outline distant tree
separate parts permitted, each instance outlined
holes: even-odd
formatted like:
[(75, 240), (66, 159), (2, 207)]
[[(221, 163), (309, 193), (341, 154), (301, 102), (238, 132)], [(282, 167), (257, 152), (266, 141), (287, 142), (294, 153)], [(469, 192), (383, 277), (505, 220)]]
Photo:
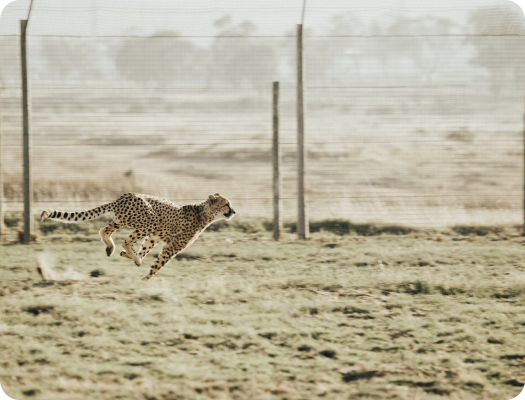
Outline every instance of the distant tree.
[(451, 51), (450, 40), (446, 35), (452, 34), (458, 26), (454, 22), (447, 18), (426, 17), (422, 18), (399, 17), (384, 29), (384, 35), (394, 37), (384, 39), (381, 49), (377, 49), (377, 56), (391, 60), (409, 59), (419, 72), (422, 79), (427, 82), (433, 80), (436, 76), (450, 61), (450, 56), (446, 53)]
[(218, 31), (214, 41), (210, 48), (210, 56), (207, 71), (209, 83), (226, 83), (238, 87), (243, 85), (265, 87), (276, 77), (278, 67), (276, 49), (277, 42), (273, 38), (253, 37), (258, 29), (252, 22), (246, 21), (234, 24), (230, 16), (225, 16), (215, 21), (215, 27)]
[(524, 15), (519, 6), (511, 2), (507, 2), (488, 7), (479, 7), (470, 13), (467, 24), (467, 33), (474, 35), (481, 35), (467, 37), (466, 42), (474, 47), (475, 53), (474, 57), (470, 60), (471, 65), (484, 69), (489, 73), (492, 91), (497, 94), (508, 82), (523, 81), (524, 76), (525, 48), (525, 38), (521, 36), (515, 37), (514, 35), (525, 35)]
[[(101, 79), (105, 74), (101, 60), (105, 56), (96, 45), (93, 41), (88, 38), (65, 38), (43, 37), (38, 39), (36, 49), (38, 56), (34, 62), (38, 61), (42, 64), (37, 67), (40, 70), (39, 76), (43, 78), (63, 80), (72, 79)], [(36, 66), (33, 64), (33, 71)]]
[(361, 60), (360, 56), (362, 52), (363, 39), (352, 36), (362, 34), (365, 27), (363, 22), (352, 13), (344, 13), (334, 16), (331, 21), (330, 27), (326, 33), (317, 36), (311, 32), (306, 32), (307, 41), (305, 47), (305, 53), (307, 60), (307, 73), (311, 81), (322, 81), (327, 83), (340, 84), (359, 75), (362, 58)]
[(197, 83), (203, 79), (203, 73), (202, 60), (203, 54), (201, 49), (188, 39), (178, 37), (177, 32), (164, 30), (157, 32), (152, 37), (128, 37), (119, 43), (115, 44), (114, 53), (115, 64), (120, 74), (127, 79), (148, 84), (164, 85), (171, 82), (192, 83)]
[(394, 75), (398, 76), (408, 64), (411, 70), (419, 71), (418, 79), (429, 81), (435, 78), (451, 59), (447, 55), (447, 37), (427, 36), (454, 33), (459, 27), (448, 18), (415, 18), (401, 17), (388, 21), (376, 21), (366, 24), (351, 12), (334, 16), (326, 33), (317, 36), (312, 33), (306, 35), (307, 41), (305, 52), (307, 59), (307, 73), (310, 81), (314, 80), (345, 84), (349, 81), (362, 79), (365, 64), (383, 72), (385, 81), (389, 82)]

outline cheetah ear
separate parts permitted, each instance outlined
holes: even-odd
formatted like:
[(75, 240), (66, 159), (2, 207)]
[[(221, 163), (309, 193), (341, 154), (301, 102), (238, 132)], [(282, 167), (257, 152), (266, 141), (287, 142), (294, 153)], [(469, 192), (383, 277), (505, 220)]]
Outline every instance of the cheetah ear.
[(218, 197), (221, 195), (219, 193), (215, 193), (214, 196)]
[(211, 203), (215, 202), (216, 199), (215, 199), (214, 195), (209, 195), (209, 198), (208, 198)]

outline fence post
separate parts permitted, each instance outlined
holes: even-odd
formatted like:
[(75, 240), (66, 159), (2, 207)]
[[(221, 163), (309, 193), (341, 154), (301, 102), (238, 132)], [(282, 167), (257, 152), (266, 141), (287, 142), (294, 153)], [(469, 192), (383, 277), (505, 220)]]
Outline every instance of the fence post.
[(282, 208), (281, 192), (282, 184), (282, 180), (280, 172), (282, 155), (281, 154), (279, 135), (279, 82), (273, 82), (273, 105), (272, 109), (273, 119), (272, 118), (273, 132), (272, 150), (273, 160), (273, 206), (274, 210), (273, 229), (273, 236), (274, 240), (279, 240), (283, 229)]
[(23, 131), (23, 177), (24, 199), (24, 243), (28, 244), (31, 240), (31, 234), (34, 230), (34, 224), (32, 212), (33, 200), (33, 192), (31, 164), (32, 158), (32, 145), (31, 124), (32, 120), (31, 116), (32, 112), (30, 90), (28, 81), (27, 52), (27, 45), (26, 34), (27, 20), (20, 20), (21, 36), (21, 52), (22, 86)]
[(299, 238), (305, 240), (309, 238), (309, 228), (307, 210), (307, 201), (305, 191), (305, 175), (306, 157), (305, 150), (304, 127), (304, 102), (303, 77), (304, 73), (303, 64), (303, 25), (298, 23), (297, 28), (297, 122), (298, 144), (297, 154), (298, 164), (298, 207), (297, 230)]
[(4, 229), (4, 213), (5, 211), (4, 194), (3, 169), (2, 164), (2, 121), (1, 117), (2, 113), (2, 83), (0, 80), (0, 240), (3, 240), (6, 233)]

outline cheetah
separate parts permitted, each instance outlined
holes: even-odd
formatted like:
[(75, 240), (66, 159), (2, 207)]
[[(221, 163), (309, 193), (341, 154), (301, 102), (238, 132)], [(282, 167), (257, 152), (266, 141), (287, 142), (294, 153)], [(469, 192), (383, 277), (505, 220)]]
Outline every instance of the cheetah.
[[(103, 242), (106, 246), (106, 253), (108, 257), (114, 253), (115, 243), (111, 237), (114, 232), (123, 227), (130, 227), (136, 230), (122, 243), (123, 251), (119, 254), (134, 261), (137, 266), (141, 266), (142, 261), (159, 241), (166, 243), (158, 257), (147, 273), (142, 277), (142, 281), (147, 281), (152, 277), (176, 255), (193, 243), (197, 238), (211, 223), (223, 219), (231, 220), (236, 213), (229, 200), (218, 193), (209, 196), (206, 200), (199, 204), (177, 205), (168, 200), (139, 193), (125, 193), (115, 201), (87, 211), (79, 212), (66, 212), (47, 209), (41, 213), (41, 222), (50, 219), (73, 223), (95, 219), (106, 213), (111, 213), (113, 221), (99, 231)], [(132, 246), (139, 240), (143, 240), (140, 252), (136, 253)]]

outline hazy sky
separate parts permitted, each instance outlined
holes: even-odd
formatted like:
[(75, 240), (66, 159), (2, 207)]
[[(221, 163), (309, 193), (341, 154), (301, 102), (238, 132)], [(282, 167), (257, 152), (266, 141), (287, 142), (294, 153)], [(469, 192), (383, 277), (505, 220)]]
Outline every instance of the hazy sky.
[[(303, 0), (250, 0), (170, 0), (86, 0), (82, 1), (60, 0), (33, 0), (32, 23), (28, 34), (37, 35), (62, 35), (99, 36), (128, 35), (147, 36), (159, 30), (174, 30), (184, 35), (195, 36), (207, 36), (217, 34), (213, 22), (226, 15), (231, 15), (235, 23), (250, 19), (257, 27), (257, 35), (280, 35), (294, 30), (296, 24), (300, 23)], [(365, 1), (357, 0), (307, 0), (305, 24), (319, 34), (329, 28), (332, 17), (349, 11), (362, 20), (375, 22), (388, 21), (399, 15), (417, 17), (431, 15), (438, 17), (447, 17), (461, 23), (469, 11), (481, 6), (507, 5), (521, 11), (519, 6), (506, 0), (373, 0)], [(0, 18), (0, 35), (10, 35), (17, 34), (19, 30), (19, 20), (26, 18), (29, 0), (18, 0), (9, 4), (4, 10)]]

